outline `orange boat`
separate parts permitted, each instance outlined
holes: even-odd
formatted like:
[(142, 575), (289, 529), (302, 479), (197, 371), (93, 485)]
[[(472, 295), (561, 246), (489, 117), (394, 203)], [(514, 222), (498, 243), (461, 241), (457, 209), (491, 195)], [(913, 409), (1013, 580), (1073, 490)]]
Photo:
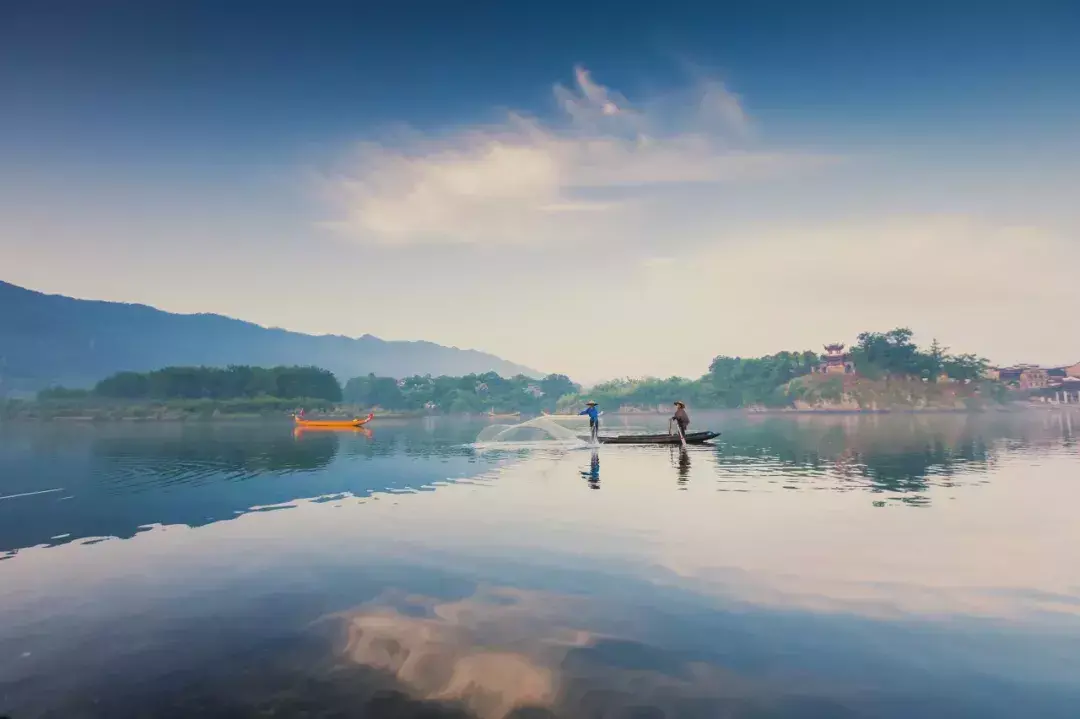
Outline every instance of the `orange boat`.
[(362, 435), (369, 439), (373, 437), (373, 431), (363, 426), (358, 427), (354, 426), (328, 427), (311, 427), (295, 426), (293, 432), (293, 436), (298, 439), (313, 433), (321, 434), (332, 433), (346, 433), (354, 435)]
[(348, 420), (314, 419), (304, 419), (296, 415), (293, 416), (296, 426), (306, 428), (359, 428), (371, 421), (374, 417), (374, 413), (369, 413), (368, 417), (361, 419), (359, 418)]

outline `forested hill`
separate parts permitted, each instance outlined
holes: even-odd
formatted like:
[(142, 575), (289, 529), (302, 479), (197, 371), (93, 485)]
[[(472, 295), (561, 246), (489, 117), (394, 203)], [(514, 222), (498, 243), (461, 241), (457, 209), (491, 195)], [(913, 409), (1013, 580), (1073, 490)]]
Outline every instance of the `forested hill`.
[(178, 315), (142, 305), (82, 300), (56, 295), (47, 295), (0, 281), (0, 397), (13, 392), (30, 392), (56, 384), (85, 388), (118, 371), (148, 371), (167, 366), (288, 365), (313, 365), (328, 369), (339, 377), (346, 378), (372, 373), (383, 376), (448, 375), (494, 372), (506, 377), (520, 374), (540, 376), (536, 371), (479, 351), (451, 348), (427, 342), (387, 341), (368, 335), (356, 339), (338, 336), (316, 336), (270, 328), (218, 315)]

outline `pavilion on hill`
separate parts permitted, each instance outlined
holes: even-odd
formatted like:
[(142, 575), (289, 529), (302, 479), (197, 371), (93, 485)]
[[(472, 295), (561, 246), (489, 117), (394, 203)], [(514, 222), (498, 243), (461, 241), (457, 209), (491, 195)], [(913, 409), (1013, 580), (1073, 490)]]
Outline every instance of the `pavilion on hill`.
[(823, 374), (850, 374), (854, 372), (854, 365), (851, 359), (850, 354), (845, 352), (845, 345), (842, 343), (832, 343), (824, 346), (826, 353), (816, 371)]

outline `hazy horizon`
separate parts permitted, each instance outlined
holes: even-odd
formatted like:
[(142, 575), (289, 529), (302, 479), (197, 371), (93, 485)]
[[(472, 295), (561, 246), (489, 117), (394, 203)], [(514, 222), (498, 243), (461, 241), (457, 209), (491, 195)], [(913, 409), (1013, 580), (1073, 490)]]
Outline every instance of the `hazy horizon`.
[[(588, 389), (594, 386), (608, 381), (626, 379), (669, 378), (673, 375), (628, 375), (618, 373), (598, 378), (580, 378), (571, 376), (571, 378)], [(243, 318), (230, 317), (216, 313), (173, 313), (182, 316), (193, 316), (197, 314), (211, 314), (251, 324), (267, 329), (306, 334), (300, 331), (285, 327), (252, 324)], [(512, 358), (498, 357), (498, 359), (523, 366), (533, 372), (541, 375), (566, 373), (558, 369), (538, 369), (516, 361)], [(799, 348), (789, 347), (782, 350), (778, 349), (771, 353), (794, 350), (799, 351), (809, 350), (822, 355), (825, 346)], [(424, 339), (375, 337), (381, 340), (411, 342), (430, 342)], [(343, 337), (349, 339), (359, 339), (361, 336), (352, 336), (335, 333), (309, 335), (316, 337)], [(709, 368), (707, 367), (700, 372), (687, 375), (676, 375), (685, 379), (698, 379), (702, 376), (708, 374)], [(450, 346), (450, 348), (465, 351), (486, 352), (482, 348), (470, 347), (458, 347)], [(1044, 363), (1044, 366), (1067, 366), (1075, 363), (1069, 362), (1059, 362), (1055, 363)], [(994, 362), (992, 358), (988, 358), (992, 366), (999, 367), (1010, 366), (1005, 364)], [(88, 301), (99, 301), (89, 297), (74, 297), (73, 299)], [(845, 346), (852, 347), (857, 343), (853, 341), (849, 342), (845, 341)], [(66, 296), (61, 294), (50, 294), (49, 296)], [(22, 288), (37, 292), (34, 288)], [(138, 305), (140, 303), (122, 303)], [(952, 350), (946, 346), (945, 351)]]
[(911, 327), (921, 345), (936, 338), (955, 351), (977, 353), (997, 363), (1069, 364), (1080, 360), (1080, 340), (1063, 328), (1080, 300), (1080, 217), (1074, 199), (1080, 192), (1080, 47), (1068, 33), (1080, 20), (1075, 4), (1048, 1), (978, 11), (907, 4), (848, 6), (666, 4), (662, 10), (553, 3), (539, 11), (496, 3), (457, 9), (323, 6), (319, 11), (200, 2), (147, 8), (62, 2), (0, 8), (0, 249), (0, 280), (55, 295), (144, 304), (177, 313), (212, 313), (299, 332), (428, 341), (482, 352), (589, 384), (619, 376), (701, 376), (715, 355), (751, 356), (853, 341), (859, 332)]

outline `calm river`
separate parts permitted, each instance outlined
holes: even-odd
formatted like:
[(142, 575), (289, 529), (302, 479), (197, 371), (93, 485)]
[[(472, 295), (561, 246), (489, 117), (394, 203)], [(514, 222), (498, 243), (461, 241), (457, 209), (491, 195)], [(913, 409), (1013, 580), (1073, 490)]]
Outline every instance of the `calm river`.
[[(281, 424), (0, 425), (0, 716), (114, 719), (196, 717), (753, 718), (1078, 717), (1080, 705), (1080, 413), (1049, 411), (994, 415), (773, 416), (695, 413), (693, 427), (723, 432), (713, 447), (525, 447), (489, 451), (471, 445), (483, 423), (450, 419), (373, 422), (371, 433), (303, 433)], [(651, 420), (606, 418), (605, 432), (644, 430)]]

